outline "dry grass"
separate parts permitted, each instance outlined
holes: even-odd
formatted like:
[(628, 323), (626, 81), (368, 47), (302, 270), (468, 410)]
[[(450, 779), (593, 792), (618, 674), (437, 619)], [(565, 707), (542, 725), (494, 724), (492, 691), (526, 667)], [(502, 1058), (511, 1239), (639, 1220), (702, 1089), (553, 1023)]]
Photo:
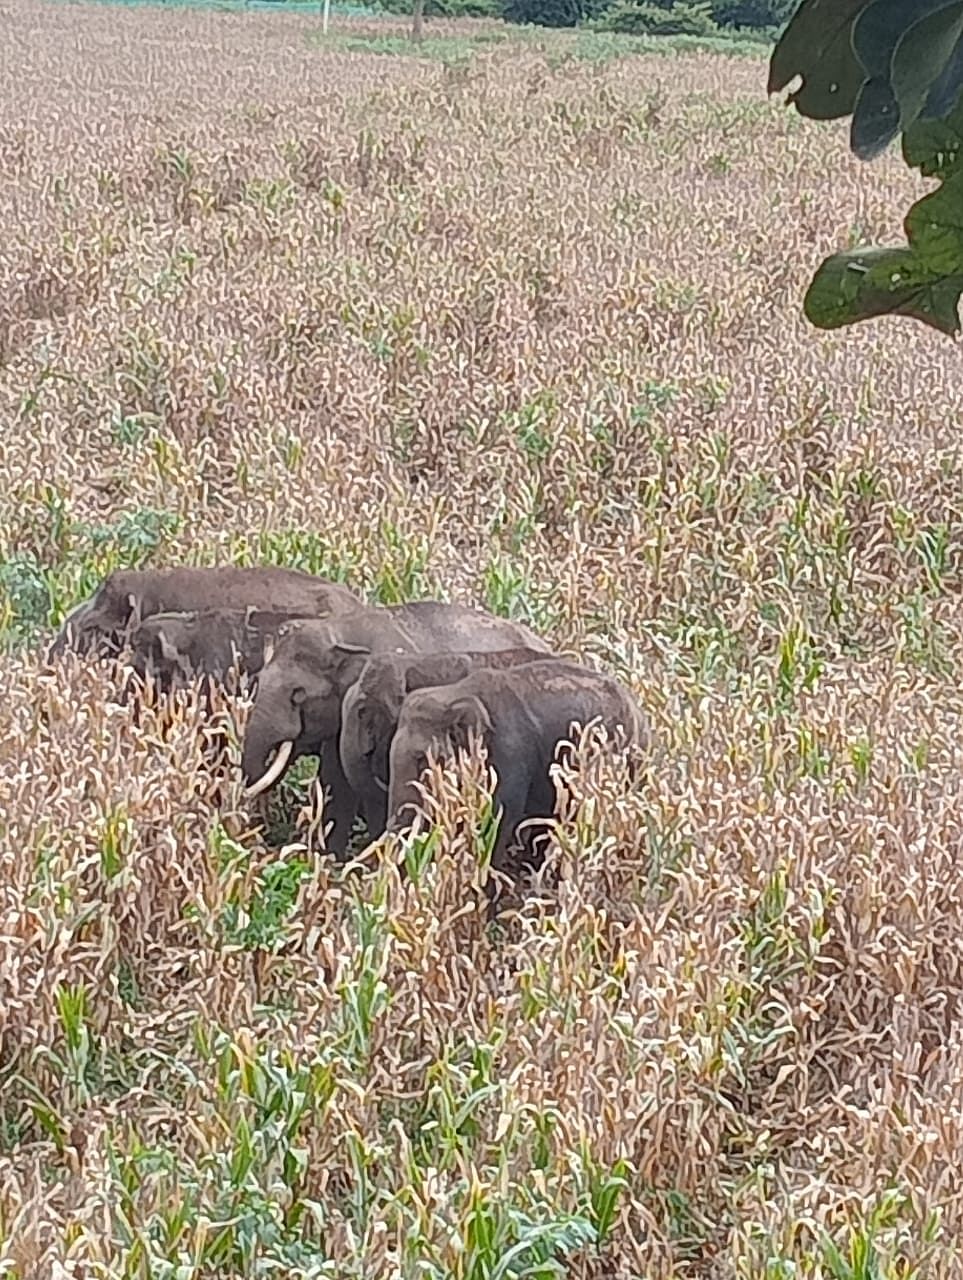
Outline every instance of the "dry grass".
[[(312, 16), (112, 9), (0, 0), (0, 475), (0, 565), (8, 655), (0, 672), (0, 1274), (12, 1277), (487, 1277), (745, 1277), (890, 1280), (963, 1274), (963, 955), (960, 391), (958, 351), (921, 329), (891, 320), (838, 336), (817, 335), (800, 320), (801, 289), (821, 255), (846, 240), (892, 236), (915, 185), (894, 157), (865, 170), (846, 155), (842, 127), (811, 127), (763, 99), (764, 63), (706, 55), (581, 58), (575, 37), (508, 39), (496, 28), (452, 29), (424, 60), (362, 52), (371, 22), (319, 49)], [(385, 602), (434, 591), (526, 618), (567, 649), (630, 679), (660, 735), (647, 777), (632, 788), (614, 758), (584, 743), (570, 771), (558, 840), (545, 879), (491, 928), (485, 927), (486, 773), (436, 771), (433, 834), (406, 849), (407, 881), (383, 849), (363, 875), (344, 873), (314, 851), (311, 814), (280, 853), (249, 825), (235, 779), (211, 774), (199, 703), (132, 710), (111, 701), (116, 671), (77, 663), (45, 673), (38, 646), (48, 628), (114, 564), (229, 558), (289, 562), (347, 579)], [(241, 732), (246, 708), (223, 698), (209, 731)]]

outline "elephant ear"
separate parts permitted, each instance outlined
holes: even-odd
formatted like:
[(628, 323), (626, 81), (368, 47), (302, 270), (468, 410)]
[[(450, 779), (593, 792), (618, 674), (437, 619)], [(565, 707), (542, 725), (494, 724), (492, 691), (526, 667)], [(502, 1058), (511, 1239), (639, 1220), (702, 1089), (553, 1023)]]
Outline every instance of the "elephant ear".
[(473, 732), (484, 738), (492, 730), (493, 726), (488, 710), (480, 698), (474, 695), (468, 695), (454, 699), (449, 708), (449, 725), (452, 736), (467, 744), (469, 734)]
[(353, 713), (357, 724), (357, 735), (358, 745), (363, 755), (370, 756), (374, 751), (377, 745), (375, 730), (375, 720), (372, 705), (366, 700), (362, 698), (355, 708)]

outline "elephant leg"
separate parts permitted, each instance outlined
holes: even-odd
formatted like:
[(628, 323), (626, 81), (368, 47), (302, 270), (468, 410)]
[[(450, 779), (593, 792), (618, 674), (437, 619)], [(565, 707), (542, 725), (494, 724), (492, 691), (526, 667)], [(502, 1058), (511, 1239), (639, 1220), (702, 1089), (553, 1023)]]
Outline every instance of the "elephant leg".
[(535, 774), (524, 803), (527, 825), (520, 834), (515, 855), (515, 863), (521, 870), (536, 871), (542, 866), (551, 830), (551, 823), (556, 811), (556, 794), (546, 766), (544, 773), (540, 768)]
[(369, 838), (373, 841), (381, 837), (385, 832), (387, 825), (387, 800), (385, 795), (379, 791), (372, 790), (364, 794), (362, 806), (363, 816), (368, 830)]
[(345, 854), (355, 819), (358, 814), (358, 801), (345, 776), (341, 763), (336, 740), (323, 742), (320, 753), (319, 778), (323, 789), (327, 792), (325, 806), (325, 824), (328, 828), (324, 839), (327, 850), (339, 857)]
[[(514, 880), (512, 861), (507, 854), (513, 842), (517, 825), (525, 817), (525, 803), (526, 786), (514, 780), (510, 782), (499, 781), (493, 798), (495, 811), (499, 822), (498, 832), (492, 851), (490, 862), (491, 869)], [(496, 918), (498, 900), (506, 888), (498, 878), (489, 876), (483, 889), (486, 906), (485, 913), (489, 923)]]
[(526, 818), (526, 802), (530, 781), (517, 766), (514, 774), (501, 774), (494, 798), (496, 811), (501, 810), (498, 835), (492, 852), (491, 865), (496, 870), (510, 874), (513, 869), (513, 861), (509, 856), (509, 850), (515, 842), (517, 825)]

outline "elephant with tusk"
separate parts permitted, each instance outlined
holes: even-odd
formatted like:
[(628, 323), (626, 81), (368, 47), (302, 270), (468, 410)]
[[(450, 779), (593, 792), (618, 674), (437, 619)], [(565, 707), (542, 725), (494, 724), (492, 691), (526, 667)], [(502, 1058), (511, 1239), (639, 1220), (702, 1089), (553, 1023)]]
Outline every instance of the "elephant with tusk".
[(338, 748), (343, 699), (371, 654), (511, 649), (521, 647), (548, 653), (548, 646), (527, 627), (467, 606), (427, 600), (385, 608), (373, 606), (321, 622), (298, 620), (282, 627), (272, 657), (260, 672), (256, 697), (247, 725), (243, 747), (242, 770), (249, 798), (261, 795), (277, 784), (297, 757), (319, 754), (319, 780), (330, 793), (327, 810), (331, 826), (326, 844), (333, 853), (343, 854), (360, 804), (343, 771)]

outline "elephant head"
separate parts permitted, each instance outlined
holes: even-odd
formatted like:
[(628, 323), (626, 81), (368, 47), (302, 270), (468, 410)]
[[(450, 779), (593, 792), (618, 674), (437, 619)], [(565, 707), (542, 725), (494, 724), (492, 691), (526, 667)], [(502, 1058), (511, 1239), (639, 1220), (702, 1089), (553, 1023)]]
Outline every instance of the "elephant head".
[[(335, 625), (291, 623), (281, 629), (273, 656), (260, 672), (257, 693), (245, 734), (242, 757), (242, 772), (250, 798), (276, 785), (293, 761), (303, 755), (320, 754), (323, 743), (336, 743), (340, 731), (342, 698), (357, 676), (370, 649), (343, 639)], [(272, 753), (276, 753), (273, 763), (268, 764)]]
[(345, 696), (342, 706), (342, 723), (338, 746), (341, 765), (346, 781), (357, 798), (371, 838), (376, 838), (384, 831), (387, 818), (388, 779), (389, 775), (388, 754), (404, 692), (400, 673), (397, 679), (397, 709), (393, 710), (381, 701), (372, 699), (363, 685), (363, 677), (353, 684)]
[(109, 576), (91, 597), (74, 608), (66, 617), (47, 655), (47, 660), (51, 662), (69, 649), (82, 654), (117, 655), (121, 650), (127, 637), (140, 621), (140, 607), (136, 593), (127, 589), (127, 575), (118, 572)]
[(194, 659), (196, 615), (182, 612), (167, 612), (154, 615), (141, 622), (131, 635), (131, 645), (134, 667), (142, 677), (149, 671), (164, 685), (188, 679), (196, 669)]
[(277, 632), (297, 615), (271, 610), (248, 609), (213, 608), (196, 611), (170, 611), (154, 614), (140, 623), (131, 638), (135, 667), (142, 673), (148, 666), (163, 681), (196, 675), (207, 675), (223, 680), (233, 668), (254, 677), (271, 657)]
[(339, 750), (342, 767), (346, 778), (361, 802), (370, 834), (375, 837), (384, 830), (389, 786), (389, 750), (404, 700), (408, 693), (428, 685), (450, 684), (463, 677), (470, 671), (474, 655), (462, 653), (410, 654), (376, 654), (367, 660), (358, 678), (344, 698)]
[(388, 802), (388, 831), (397, 832), (408, 826), (421, 803), (418, 784), (427, 766), (430, 752), (440, 753), (446, 749), (469, 748), (474, 737), (486, 741), (493, 728), (490, 714), (484, 702), (474, 694), (460, 695), (456, 686), (424, 688), (409, 695), (403, 704), (389, 754), (390, 780)]

